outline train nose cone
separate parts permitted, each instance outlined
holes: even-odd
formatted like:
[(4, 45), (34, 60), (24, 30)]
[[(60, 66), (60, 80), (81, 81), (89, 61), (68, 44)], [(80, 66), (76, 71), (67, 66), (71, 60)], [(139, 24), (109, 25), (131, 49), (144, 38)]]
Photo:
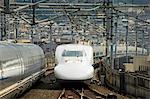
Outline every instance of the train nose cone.
[(91, 79), (93, 76), (94, 72), (94, 68), (92, 66), (88, 66), (88, 64), (74, 63), (69, 64), (69, 63), (67, 64), (63, 64), (63, 65), (61, 64), (57, 65), (54, 70), (54, 71), (56, 78), (66, 80), (82, 80)]

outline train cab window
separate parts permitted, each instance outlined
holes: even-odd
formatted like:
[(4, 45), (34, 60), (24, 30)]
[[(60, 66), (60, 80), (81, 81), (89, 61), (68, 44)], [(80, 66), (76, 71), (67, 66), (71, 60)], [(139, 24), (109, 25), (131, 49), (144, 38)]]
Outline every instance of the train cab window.
[(67, 51), (65, 49), (62, 55), (64, 57), (83, 57), (83, 51)]

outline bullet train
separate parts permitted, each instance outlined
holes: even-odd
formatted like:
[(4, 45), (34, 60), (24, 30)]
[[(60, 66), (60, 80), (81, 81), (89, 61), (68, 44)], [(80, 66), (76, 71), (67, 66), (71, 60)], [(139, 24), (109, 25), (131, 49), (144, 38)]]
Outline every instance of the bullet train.
[[(106, 46), (91, 46), (76, 44), (68, 44), (64, 45), (61, 45), (56, 48), (56, 52), (55, 52), (57, 64), (54, 70), (55, 75), (57, 79), (66, 80), (87, 80), (92, 78), (93, 76), (94, 69), (92, 65), (93, 64), (95, 64), (99, 62), (99, 57), (107, 56), (105, 52)], [(116, 54), (117, 57), (121, 56), (125, 56), (126, 54), (126, 46), (122, 45), (118, 45), (117, 47)], [(133, 46), (128, 46), (128, 56), (132, 56), (136, 54), (136, 48)], [(142, 48), (137, 47), (137, 54), (142, 54), (146, 55), (147, 54), (147, 50), (145, 49), (143, 49), (143, 54), (142, 52)], [(110, 50), (110, 49), (109, 48), (108, 56), (109, 58)], [(115, 50), (114, 52), (113, 50), (113, 55), (115, 54)], [(114, 50), (114, 48), (112, 49)]]
[(44, 66), (44, 55), (43, 51), (39, 46), (32, 44), (18, 44), (8, 43), (0, 42), (0, 82), (3, 82), (3, 80), (10, 79), (10, 80), (15, 79), (18, 77), (22, 78), (21, 79), (41, 70)]
[(56, 67), (54, 69), (54, 73), (56, 78), (60, 80), (79, 81), (87, 80), (92, 78), (94, 73), (94, 69), (92, 65), (93, 63), (93, 50), (91, 46), (78, 44), (67, 44), (63, 45), (59, 45), (56, 49), (55, 56), (57, 63)]

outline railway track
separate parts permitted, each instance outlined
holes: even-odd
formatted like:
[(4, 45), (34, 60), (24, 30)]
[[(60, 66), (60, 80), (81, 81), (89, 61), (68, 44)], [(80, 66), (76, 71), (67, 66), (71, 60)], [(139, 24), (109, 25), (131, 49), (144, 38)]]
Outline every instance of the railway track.
[[(87, 82), (84, 83), (89, 87), (87, 88), (91, 91), (92, 91), (98, 95), (100, 95), (97, 97), (102, 97), (99, 99), (104, 98), (105, 99), (109, 97), (112, 97), (116, 99), (130, 99), (126, 96), (124, 96), (117, 93), (112, 90), (110, 90), (107, 88), (103, 86), (100, 86), (96, 84), (91, 84)], [(97, 99), (97, 98), (96, 97), (96, 99)]]
[(18, 98), (25, 99), (69, 99), (67, 98), (72, 99), (106, 99), (106, 96), (107, 98), (109, 94), (113, 94), (115, 96), (119, 99), (129, 99), (129, 98), (118, 94), (114, 92), (109, 90), (106, 88), (102, 86), (98, 86), (97, 84), (91, 84), (91, 83), (87, 81), (83, 82), (74, 82), (68, 83), (70, 82), (63, 83), (57, 82), (54, 75), (53, 70), (52, 68), (48, 70), (47, 71), (43, 77), (38, 82), (33, 85), (30, 90), (26, 91), (21, 97)]
[(78, 89), (70, 88), (72, 89), (66, 89), (64, 88), (57, 99), (104, 99), (107, 97), (102, 97), (101, 95), (96, 93), (91, 90), (85, 89), (84, 88)]
[[(52, 71), (51, 73), (50, 73), (43, 78), (38, 81), (32, 88), (25, 93), (24, 94), (24, 95), (19, 98), (23, 99), (27, 99), (32, 98), (41, 99), (45, 98), (46, 99), (48, 98), (53, 99), (65, 99), (69, 98), (82, 99), (93, 99), (93, 97), (97, 97), (98, 96), (97, 93), (91, 91), (91, 93), (89, 89), (85, 84), (80, 82), (74, 83), (60, 83), (56, 81), (54, 75)], [(88, 96), (90, 94), (88, 93), (90, 93), (92, 97)], [(86, 94), (87, 92), (88, 94)]]
[(46, 67), (46, 72), (45, 72), (43, 77), (32, 86), (31, 89), (28, 90), (19, 97), (17, 98), (26, 99), (69, 99), (67, 98), (72, 99), (107, 99), (105, 98), (109, 95), (108, 94), (112, 93), (116, 95), (118, 99), (129, 99), (126, 97), (124, 97), (107, 89), (107, 88), (100, 86), (99, 87), (96, 83), (92, 84), (88, 81), (83, 82), (67, 83), (61, 83), (57, 81), (56, 80), (54, 74), (54, 67), (49, 65), (47, 69)]

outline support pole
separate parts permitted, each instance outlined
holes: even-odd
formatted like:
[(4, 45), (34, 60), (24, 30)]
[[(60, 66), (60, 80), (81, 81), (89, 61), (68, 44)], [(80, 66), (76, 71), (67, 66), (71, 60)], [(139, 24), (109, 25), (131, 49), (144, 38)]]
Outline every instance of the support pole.
[(128, 64), (128, 24), (125, 26), (126, 30), (126, 61)]
[[(4, 6), (5, 8), (4, 9), (3, 20), (2, 19), (3, 23), (3, 28), (2, 32), (3, 30), (2, 35), (2, 40), (8, 38), (6, 37), (7, 33), (7, 29), (10, 28), (5, 26), (8, 26), (9, 23), (6, 23), (6, 19), (9, 17), (8, 13), (9, 15), (10, 13), (10, 1), (8, 0), (4, 0)], [(7, 17), (7, 18), (6, 18), (6, 17)]]
[(5, 13), (5, 14), (9, 14), (10, 12), (10, 3), (9, 2), (11, 1), (7, 0), (4, 0)]
[(142, 30), (142, 55), (144, 55), (144, 30)]
[(102, 34), (105, 36), (106, 40), (106, 44), (105, 47), (106, 45), (105, 50), (105, 54), (107, 57), (108, 53), (108, 27), (106, 27), (106, 21), (108, 18), (107, 19), (108, 16), (106, 12), (108, 8), (106, 10), (106, 0), (104, 0), (103, 3), (104, 8), (103, 9), (103, 13), (104, 13), (106, 17), (104, 18), (103, 19), (103, 26), (106, 30), (106, 33)]
[(138, 40), (137, 29), (137, 25), (136, 23), (135, 34), (136, 38), (135, 36), (136, 40), (135, 43), (136, 51), (136, 57), (137, 55), (137, 44)]
[(19, 38), (18, 37), (18, 26), (19, 22), (17, 21), (19, 21), (16, 17), (15, 20), (15, 39)]
[[(111, 49), (110, 56), (111, 64), (111, 68), (114, 69), (114, 61), (113, 54), (114, 56), (113, 49), (114, 44), (113, 39), (113, 11), (111, 7), (110, 9), (110, 19), (111, 17), (110, 22), (110, 37)], [(110, 1), (110, 6), (112, 6), (112, 1)]]
[(55, 23), (52, 21), (50, 21), (50, 26), (49, 24), (50, 27), (50, 31), (49, 38), (50, 44), (52, 41), (52, 25)]
[(31, 25), (31, 43), (34, 43), (33, 39), (34, 27), (35, 26)]
[[(33, 5), (32, 8), (32, 15), (33, 13), (32, 18), (32, 24), (35, 25), (35, 5)], [(35, 0), (32, 0), (32, 3), (35, 3)]]
[(117, 45), (118, 37), (118, 30), (117, 32), (118, 28), (117, 30), (118, 26), (118, 15), (115, 23), (114, 25), (115, 27), (115, 56), (116, 58), (117, 51), (117, 47), (118, 43)]

